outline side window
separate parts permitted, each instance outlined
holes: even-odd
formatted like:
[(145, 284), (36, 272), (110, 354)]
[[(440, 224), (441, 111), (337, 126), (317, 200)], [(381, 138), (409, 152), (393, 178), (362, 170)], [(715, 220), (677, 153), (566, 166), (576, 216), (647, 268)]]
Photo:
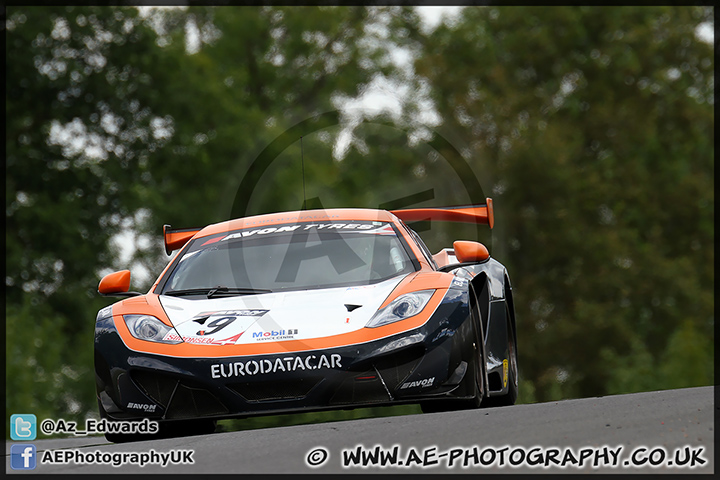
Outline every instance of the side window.
[(405, 223), (401, 221), (401, 224), (415, 241), (415, 242), (420, 248), (426, 260), (431, 266), (434, 270), (438, 270), (438, 265), (434, 260), (431, 253), (418, 234), (413, 230), (408, 227)]

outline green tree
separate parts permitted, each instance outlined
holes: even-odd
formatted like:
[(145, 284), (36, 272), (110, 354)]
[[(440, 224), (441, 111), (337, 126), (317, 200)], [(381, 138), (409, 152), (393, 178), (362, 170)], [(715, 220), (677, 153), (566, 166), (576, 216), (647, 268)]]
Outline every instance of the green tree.
[(467, 138), (478, 166), (489, 179), (497, 213), (496, 256), (508, 266), (512, 276), (517, 310), (521, 374), (539, 400), (711, 384), (713, 369), (713, 93), (713, 46), (696, 34), (700, 24), (712, 25), (712, 8), (693, 7), (465, 7), (457, 22), (444, 24), (429, 34), (414, 34), (415, 49), (424, 52), (414, 63), (420, 79), (431, 85), (431, 94), (444, 126)]
[(134, 153), (154, 148), (159, 143), (146, 135), (155, 116), (135, 98), (134, 92), (141, 91), (147, 74), (127, 60), (153, 48), (156, 35), (138, 16), (137, 8), (10, 7), (6, 23), (6, 356), (6, 394), (8, 411), (16, 412), (32, 406), (39, 413), (76, 420), (95, 407), (92, 383), (92, 321), (97, 310), (109, 302), (97, 296), (98, 271), (113, 264), (115, 253), (108, 248), (110, 239), (123, 228), (123, 218), (131, 217), (139, 205), (133, 187), (138, 179), (138, 160)]
[[(387, 46), (366, 26), (379, 22), (381, 10), (355, 7), (206, 7), (158, 9), (147, 15), (132, 7), (9, 7), (6, 25), (6, 141), (6, 288), (8, 411), (17, 411), (34, 392), (36, 410), (56, 417), (79, 419), (96, 409), (92, 381), (92, 347), (93, 319), (97, 310), (113, 301), (96, 296), (100, 274), (121, 267), (116, 237), (131, 230), (136, 237), (135, 263), (156, 274), (167, 260), (160, 235), (162, 225), (200, 226), (230, 218), (237, 188), (256, 156), (276, 137), (307, 118), (336, 110), (335, 99), (356, 96), (374, 75), (394, 69), (387, 59)], [(281, 191), (299, 192), (302, 185), (299, 174), (291, 173)], [(135, 279), (132, 289), (148, 288), (153, 278)], [(63, 392), (64, 403), (38, 393)], [(34, 382), (27, 383), (28, 365), (35, 367)], [(260, 203), (257, 208), (278, 208)]]

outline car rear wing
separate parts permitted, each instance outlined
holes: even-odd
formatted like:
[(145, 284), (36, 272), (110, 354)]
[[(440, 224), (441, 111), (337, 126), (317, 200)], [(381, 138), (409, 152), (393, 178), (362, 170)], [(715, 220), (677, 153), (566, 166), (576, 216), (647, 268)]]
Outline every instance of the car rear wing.
[(195, 234), (201, 230), (200, 228), (178, 229), (172, 229), (171, 225), (163, 225), (163, 234), (165, 246), (165, 250), (168, 255), (173, 251), (177, 250), (183, 247)]
[(463, 206), (441, 207), (432, 207), (409, 209), (392, 210), (391, 212), (405, 222), (426, 221), (441, 221), (467, 223), (486, 224), (492, 229), (494, 225), (494, 216), (492, 198), (486, 198), (486, 204)]
[[(424, 208), (391, 210), (392, 213), (405, 222), (426, 221), (441, 221), (467, 223), (486, 224), (492, 229), (494, 225), (494, 216), (492, 199), (488, 197), (485, 204), (462, 206), (438, 207), (428, 207)], [(162, 226), (166, 253), (168, 254), (183, 247), (202, 228), (172, 229), (171, 225)]]

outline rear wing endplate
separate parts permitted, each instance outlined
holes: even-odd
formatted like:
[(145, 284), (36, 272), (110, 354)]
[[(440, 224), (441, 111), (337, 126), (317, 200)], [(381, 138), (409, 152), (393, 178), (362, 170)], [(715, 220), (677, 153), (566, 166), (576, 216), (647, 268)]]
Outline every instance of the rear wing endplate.
[(163, 234), (166, 254), (170, 255), (172, 251), (182, 248), (194, 235), (201, 230), (200, 228), (178, 229), (172, 229), (171, 225), (163, 225)]
[(391, 212), (405, 222), (426, 221), (441, 221), (467, 223), (486, 224), (492, 229), (494, 225), (494, 216), (492, 198), (486, 198), (486, 203), (479, 205), (444, 207), (434, 207), (411, 209), (392, 210)]

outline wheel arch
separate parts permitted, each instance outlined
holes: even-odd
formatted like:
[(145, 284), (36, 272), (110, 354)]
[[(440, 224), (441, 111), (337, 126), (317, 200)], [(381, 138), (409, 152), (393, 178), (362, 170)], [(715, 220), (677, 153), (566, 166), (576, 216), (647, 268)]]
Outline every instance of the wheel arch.
[(470, 307), (473, 308), (477, 305), (481, 315), (480, 322), (482, 326), (482, 333), (483, 337), (481, 340), (485, 343), (488, 328), (489, 318), (489, 307), (491, 294), (490, 289), (490, 279), (485, 271), (480, 271), (470, 282), (470, 290), (469, 295)]
[(510, 317), (510, 321), (514, 343), (515, 345), (516, 353), (517, 355), (517, 334), (516, 319), (514, 303), (512, 288), (509, 277), (506, 272), (504, 276), (504, 283), (505, 299), (508, 310)]

